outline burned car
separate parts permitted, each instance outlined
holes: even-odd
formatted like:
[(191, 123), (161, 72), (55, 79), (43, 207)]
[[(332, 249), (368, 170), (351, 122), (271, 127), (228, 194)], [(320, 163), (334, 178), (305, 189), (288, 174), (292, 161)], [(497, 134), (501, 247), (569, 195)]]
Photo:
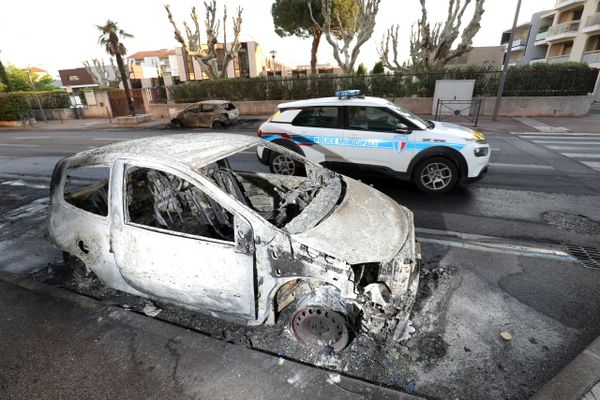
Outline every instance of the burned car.
[(171, 114), (171, 125), (176, 128), (180, 128), (184, 127), (191, 128), (197, 127), (214, 128), (216, 129), (226, 127), (236, 123), (239, 119), (239, 111), (232, 102), (225, 100), (208, 100), (195, 103), (175, 112)]
[[(209, 133), (173, 135), (132, 140), (85, 151), (58, 161), (53, 174), (47, 236), (57, 248), (81, 260), (106, 286), (150, 299), (177, 304), (186, 308), (248, 325), (274, 324), (285, 316), (291, 333), (301, 343), (310, 346), (330, 346), (336, 351), (342, 350), (352, 336), (362, 331), (384, 338), (400, 339), (407, 323), (418, 285), (418, 245), (415, 241), (412, 213), (383, 194), (367, 185), (325, 169), (282, 147), (253, 137), (226, 134)], [(274, 175), (255, 158), (259, 147), (289, 156), (303, 167), (303, 176)]]

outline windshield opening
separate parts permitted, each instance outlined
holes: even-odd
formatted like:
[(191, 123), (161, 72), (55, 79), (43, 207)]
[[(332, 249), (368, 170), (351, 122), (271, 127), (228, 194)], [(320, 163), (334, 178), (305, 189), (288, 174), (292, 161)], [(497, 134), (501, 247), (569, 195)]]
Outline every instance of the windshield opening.
[[(292, 233), (300, 233), (315, 226), (333, 210), (343, 192), (342, 181), (335, 173), (314, 164), (280, 146), (266, 143), (250, 147), (198, 169), (197, 171), (215, 183), (220, 189), (257, 213), (276, 227)], [(273, 173), (261, 160), (283, 155), (296, 165), (296, 175), (283, 175)]]
[(424, 130), (432, 128), (432, 123), (424, 120), (420, 117), (405, 109), (392, 103), (389, 103), (390, 107), (397, 113), (403, 117), (408, 120), (420, 129)]

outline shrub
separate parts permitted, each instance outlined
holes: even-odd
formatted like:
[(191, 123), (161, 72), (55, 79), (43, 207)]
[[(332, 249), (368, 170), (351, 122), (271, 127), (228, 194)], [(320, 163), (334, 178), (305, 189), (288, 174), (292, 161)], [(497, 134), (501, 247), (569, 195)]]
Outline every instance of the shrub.
[[(475, 79), (474, 96), (495, 96), (497, 92), (501, 73), (487, 65), (450, 68), (434, 71), (403, 74), (345, 75), (325, 75), (296, 78), (270, 78), (232, 79), (195, 81), (169, 87), (170, 97), (177, 103), (198, 101), (217, 98), (235, 101), (252, 100), (289, 100), (333, 96), (336, 90), (351, 89), (360, 89), (363, 94), (380, 97), (430, 97), (434, 95), (436, 81), (443, 79)], [(586, 64), (576, 63), (554, 64), (539, 63), (530, 65), (509, 67), (504, 96), (560, 96), (583, 95), (593, 91), (598, 72)]]
[(0, 121), (15, 121), (24, 119), (32, 117), (31, 107), (25, 98), (21, 96), (12, 94), (0, 94)]

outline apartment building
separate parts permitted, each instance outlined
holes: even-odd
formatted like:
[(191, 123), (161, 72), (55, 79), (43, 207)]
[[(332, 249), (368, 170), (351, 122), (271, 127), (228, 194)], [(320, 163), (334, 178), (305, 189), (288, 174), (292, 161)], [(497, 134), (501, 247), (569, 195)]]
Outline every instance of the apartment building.
[[(594, 67), (600, 67), (600, 0), (558, 0), (553, 10), (541, 11), (533, 15), (531, 21), (520, 25), (516, 28), (513, 40), (513, 45), (508, 64), (527, 64), (537, 62), (557, 63), (570, 61), (577, 62), (585, 62)], [(511, 30), (503, 31), (501, 44), (507, 47)]]
[[(227, 76), (231, 78), (245, 78), (256, 77), (266, 73), (268, 69), (267, 62), (263, 54), (263, 50), (261, 45), (254, 41), (242, 42), (237, 55), (229, 64), (227, 70)], [(176, 49), (177, 62), (180, 73), (179, 78), (181, 81), (205, 79), (208, 78), (201, 64), (191, 56), (185, 53), (183, 48)], [(217, 59), (217, 64), (221, 71), (224, 62), (225, 53), (223, 44), (220, 43), (216, 45)]]
[(179, 77), (179, 67), (175, 49), (158, 49), (160, 50), (140, 51), (128, 56), (130, 72), (130, 79), (143, 79), (165, 77)]
[(504, 46), (481, 46), (479, 47), (474, 47), (466, 53), (449, 61), (446, 65), (448, 67), (457, 67), (473, 65), (489, 65), (496, 69), (501, 69), (502, 67), (503, 57), (506, 50)]
[(558, 0), (555, 9), (553, 24), (549, 29), (545, 40), (549, 43), (549, 48), (546, 59), (549, 62), (581, 61), (600, 68), (600, 0)]
[[(192, 56), (186, 53), (182, 47), (171, 49), (163, 49), (137, 52), (128, 57), (130, 76), (133, 85), (141, 87), (157, 86), (161, 79), (167, 87), (183, 81), (207, 79), (208, 77), (201, 64)], [(255, 77), (265, 73), (267, 69), (264, 60), (262, 48), (256, 41), (242, 42), (237, 55), (227, 66), (227, 77)], [(221, 70), (224, 63), (225, 53), (223, 44), (218, 43), (216, 47), (217, 57), (217, 64)]]

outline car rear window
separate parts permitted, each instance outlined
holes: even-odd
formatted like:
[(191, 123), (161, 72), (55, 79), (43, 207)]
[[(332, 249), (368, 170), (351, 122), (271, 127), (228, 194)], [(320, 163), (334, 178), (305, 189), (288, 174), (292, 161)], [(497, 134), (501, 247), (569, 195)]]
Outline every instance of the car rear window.
[(337, 107), (309, 107), (303, 109), (293, 121), (292, 124), (299, 126), (315, 127), (330, 128), (340, 128), (342, 125), (342, 119), (340, 116), (340, 109)]

